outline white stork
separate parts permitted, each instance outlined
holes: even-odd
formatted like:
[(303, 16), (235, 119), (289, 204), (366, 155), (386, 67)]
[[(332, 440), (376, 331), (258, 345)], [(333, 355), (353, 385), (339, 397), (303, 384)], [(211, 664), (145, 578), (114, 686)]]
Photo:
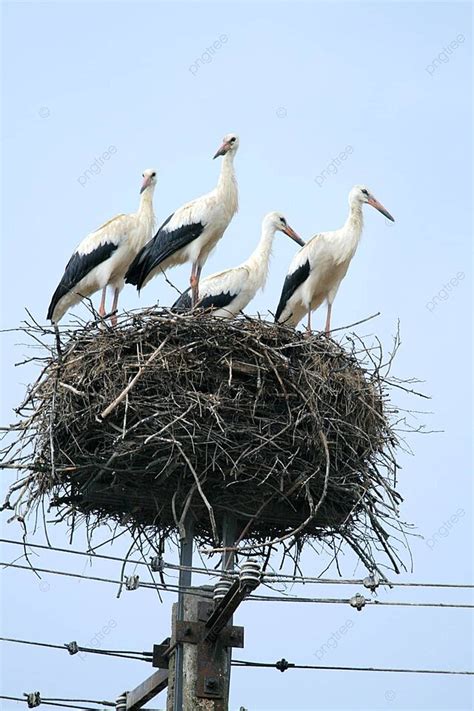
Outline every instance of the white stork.
[(367, 187), (357, 185), (349, 192), (349, 215), (343, 227), (337, 230), (318, 234), (306, 243), (305, 247), (298, 252), (293, 259), (283, 286), (282, 292), (275, 316), (275, 322), (295, 326), (308, 313), (308, 332), (311, 332), (311, 312), (315, 310), (326, 300), (327, 304), (327, 316), (325, 328), (326, 333), (330, 332), (331, 311), (335, 296), (358, 246), (363, 227), (362, 205), (366, 203), (374, 207), (390, 220), (394, 221), (393, 217), (372, 194)]
[[(249, 258), (239, 266), (211, 275), (201, 281), (197, 308), (212, 309), (212, 316), (224, 318), (233, 318), (245, 308), (255, 296), (258, 290), (264, 287), (267, 278), (269, 263), (273, 241), (276, 231), (280, 230), (303, 247), (304, 242), (288, 224), (284, 216), (277, 212), (271, 212), (265, 216), (262, 223), (261, 238), (256, 248)], [(188, 289), (175, 303), (172, 308), (180, 310), (189, 310), (192, 304)]]
[(238, 191), (233, 162), (239, 145), (239, 138), (234, 134), (229, 134), (224, 137), (222, 145), (213, 157), (224, 156), (217, 187), (209, 193), (184, 205), (169, 216), (161, 226), (152, 240), (142, 249), (129, 268), (125, 278), (127, 283), (136, 284), (138, 291), (149, 282), (157, 273), (186, 262), (193, 262), (190, 281), (194, 305), (198, 299), (199, 281), (202, 268), (211, 252), (223, 235), (238, 207)]
[[(142, 247), (152, 236), (154, 227), (153, 196), (156, 183), (156, 172), (151, 169), (144, 170), (139, 208), (136, 213), (117, 215), (90, 234), (79, 244), (65, 268), (63, 276), (52, 298), (46, 317), (56, 325), (69, 308), (102, 288), (102, 296), (98, 313), (104, 317), (107, 286), (111, 285), (114, 289), (112, 312), (116, 312), (119, 294), (123, 287), (125, 274), (130, 264)], [(116, 325), (116, 316), (112, 315), (112, 323)]]

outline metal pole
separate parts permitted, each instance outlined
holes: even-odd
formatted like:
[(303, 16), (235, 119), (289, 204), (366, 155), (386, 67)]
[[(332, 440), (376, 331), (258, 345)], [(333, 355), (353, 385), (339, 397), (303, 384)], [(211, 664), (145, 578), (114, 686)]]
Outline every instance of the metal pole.
[[(191, 568), (192, 564), (193, 550), (193, 523), (189, 518), (185, 523), (185, 536), (180, 543), (180, 556), (179, 563), (181, 567), (179, 574), (179, 588), (176, 619), (181, 622), (184, 618), (184, 610), (185, 588), (191, 587), (192, 575), (191, 570), (183, 570), (183, 567)], [(176, 647), (175, 654), (175, 681), (173, 701), (173, 711), (183, 711), (183, 646), (180, 642)]]
[[(223, 518), (223, 527), (222, 531), (223, 547), (233, 547), (235, 543), (236, 537), (237, 523), (236, 519), (232, 514), (226, 513)], [(222, 558), (222, 567), (223, 575), (227, 571), (233, 571), (235, 567), (235, 553), (232, 551), (224, 551)], [(230, 680), (232, 653), (232, 649), (230, 646), (227, 651), (228, 664), (227, 675), (227, 699), (229, 698), (230, 690)], [(232, 616), (227, 624), (231, 626), (233, 622)]]
[[(223, 518), (223, 528), (222, 533), (223, 543), (223, 547), (233, 547), (235, 543), (237, 523), (236, 519), (233, 515), (226, 513)], [(235, 553), (231, 551), (225, 551), (222, 558), (222, 569), (223, 573), (234, 570)]]

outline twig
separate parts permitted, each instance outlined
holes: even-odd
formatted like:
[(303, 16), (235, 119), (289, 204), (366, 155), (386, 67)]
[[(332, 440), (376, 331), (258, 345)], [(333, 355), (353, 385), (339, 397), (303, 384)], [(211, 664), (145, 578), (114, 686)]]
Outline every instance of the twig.
[(101, 419), (105, 419), (127, 395), (144, 372), (148, 366), (149, 366), (162, 350), (170, 338), (166, 337), (160, 345), (149, 357), (145, 363), (141, 366), (136, 374), (129, 383), (107, 408), (104, 409), (100, 415)]

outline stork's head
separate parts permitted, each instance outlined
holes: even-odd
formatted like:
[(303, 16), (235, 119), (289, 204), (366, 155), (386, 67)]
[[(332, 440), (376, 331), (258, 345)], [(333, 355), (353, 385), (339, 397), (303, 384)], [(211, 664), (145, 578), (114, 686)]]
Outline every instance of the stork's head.
[(227, 154), (235, 155), (238, 149), (239, 143), (239, 139), (237, 135), (233, 133), (228, 133), (223, 139), (222, 144), (218, 150), (213, 157), (214, 159), (219, 156), (223, 156)]
[(374, 196), (366, 186), (362, 185), (356, 185), (351, 189), (349, 196), (349, 203), (350, 205), (366, 203), (374, 207), (388, 219), (394, 222), (394, 218)]
[(140, 193), (142, 193), (148, 188), (154, 189), (157, 179), (156, 175), (156, 171), (152, 169), (146, 169), (143, 173), (143, 181)]
[(286, 219), (281, 213), (277, 212), (271, 212), (266, 215), (264, 219), (264, 225), (268, 225), (269, 227), (275, 231), (279, 230), (288, 236), (296, 242), (301, 246), (305, 246), (305, 243), (299, 236), (291, 227), (288, 223)]

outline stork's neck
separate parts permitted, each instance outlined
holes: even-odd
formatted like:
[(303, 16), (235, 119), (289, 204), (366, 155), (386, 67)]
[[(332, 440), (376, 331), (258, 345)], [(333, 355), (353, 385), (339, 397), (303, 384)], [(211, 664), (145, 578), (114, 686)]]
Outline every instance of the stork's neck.
[(234, 155), (232, 151), (230, 151), (223, 156), (221, 170), (216, 190), (224, 205), (232, 217), (238, 209), (238, 187), (233, 163)]
[(154, 186), (150, 186), (141, 193), (139, 207), (136, 214), (140, 223), (143, 228), (142, 232), (143, 236), (142, 243), (136, 246), (140, 249), (150, 237), (155, 224), (155, 217), (153, 209), (153, 200)]
[(268, 274), (269, 265), (274, 237), (276, 231), (274, 226), (269, 224), (264, 224), (262, 227), (261, 238), (256, 248), (245, 263), (250, 269), (255, 276), (256, 281), (261, 289), (265, 285)]
[(142, 192), (140, 196), (140, 200), (138, 212), (139, 215), (144, 216), (149, 214), (153, 214), (153, 200), (154, 186), (152, 187), (148, 187)]
[(355, 201), (349, 205), (349, 213), (343, 228), (346, 233), (353, 235), (358, 242), (361, 236), (363, 228), (363, 220), (362, 203)]

